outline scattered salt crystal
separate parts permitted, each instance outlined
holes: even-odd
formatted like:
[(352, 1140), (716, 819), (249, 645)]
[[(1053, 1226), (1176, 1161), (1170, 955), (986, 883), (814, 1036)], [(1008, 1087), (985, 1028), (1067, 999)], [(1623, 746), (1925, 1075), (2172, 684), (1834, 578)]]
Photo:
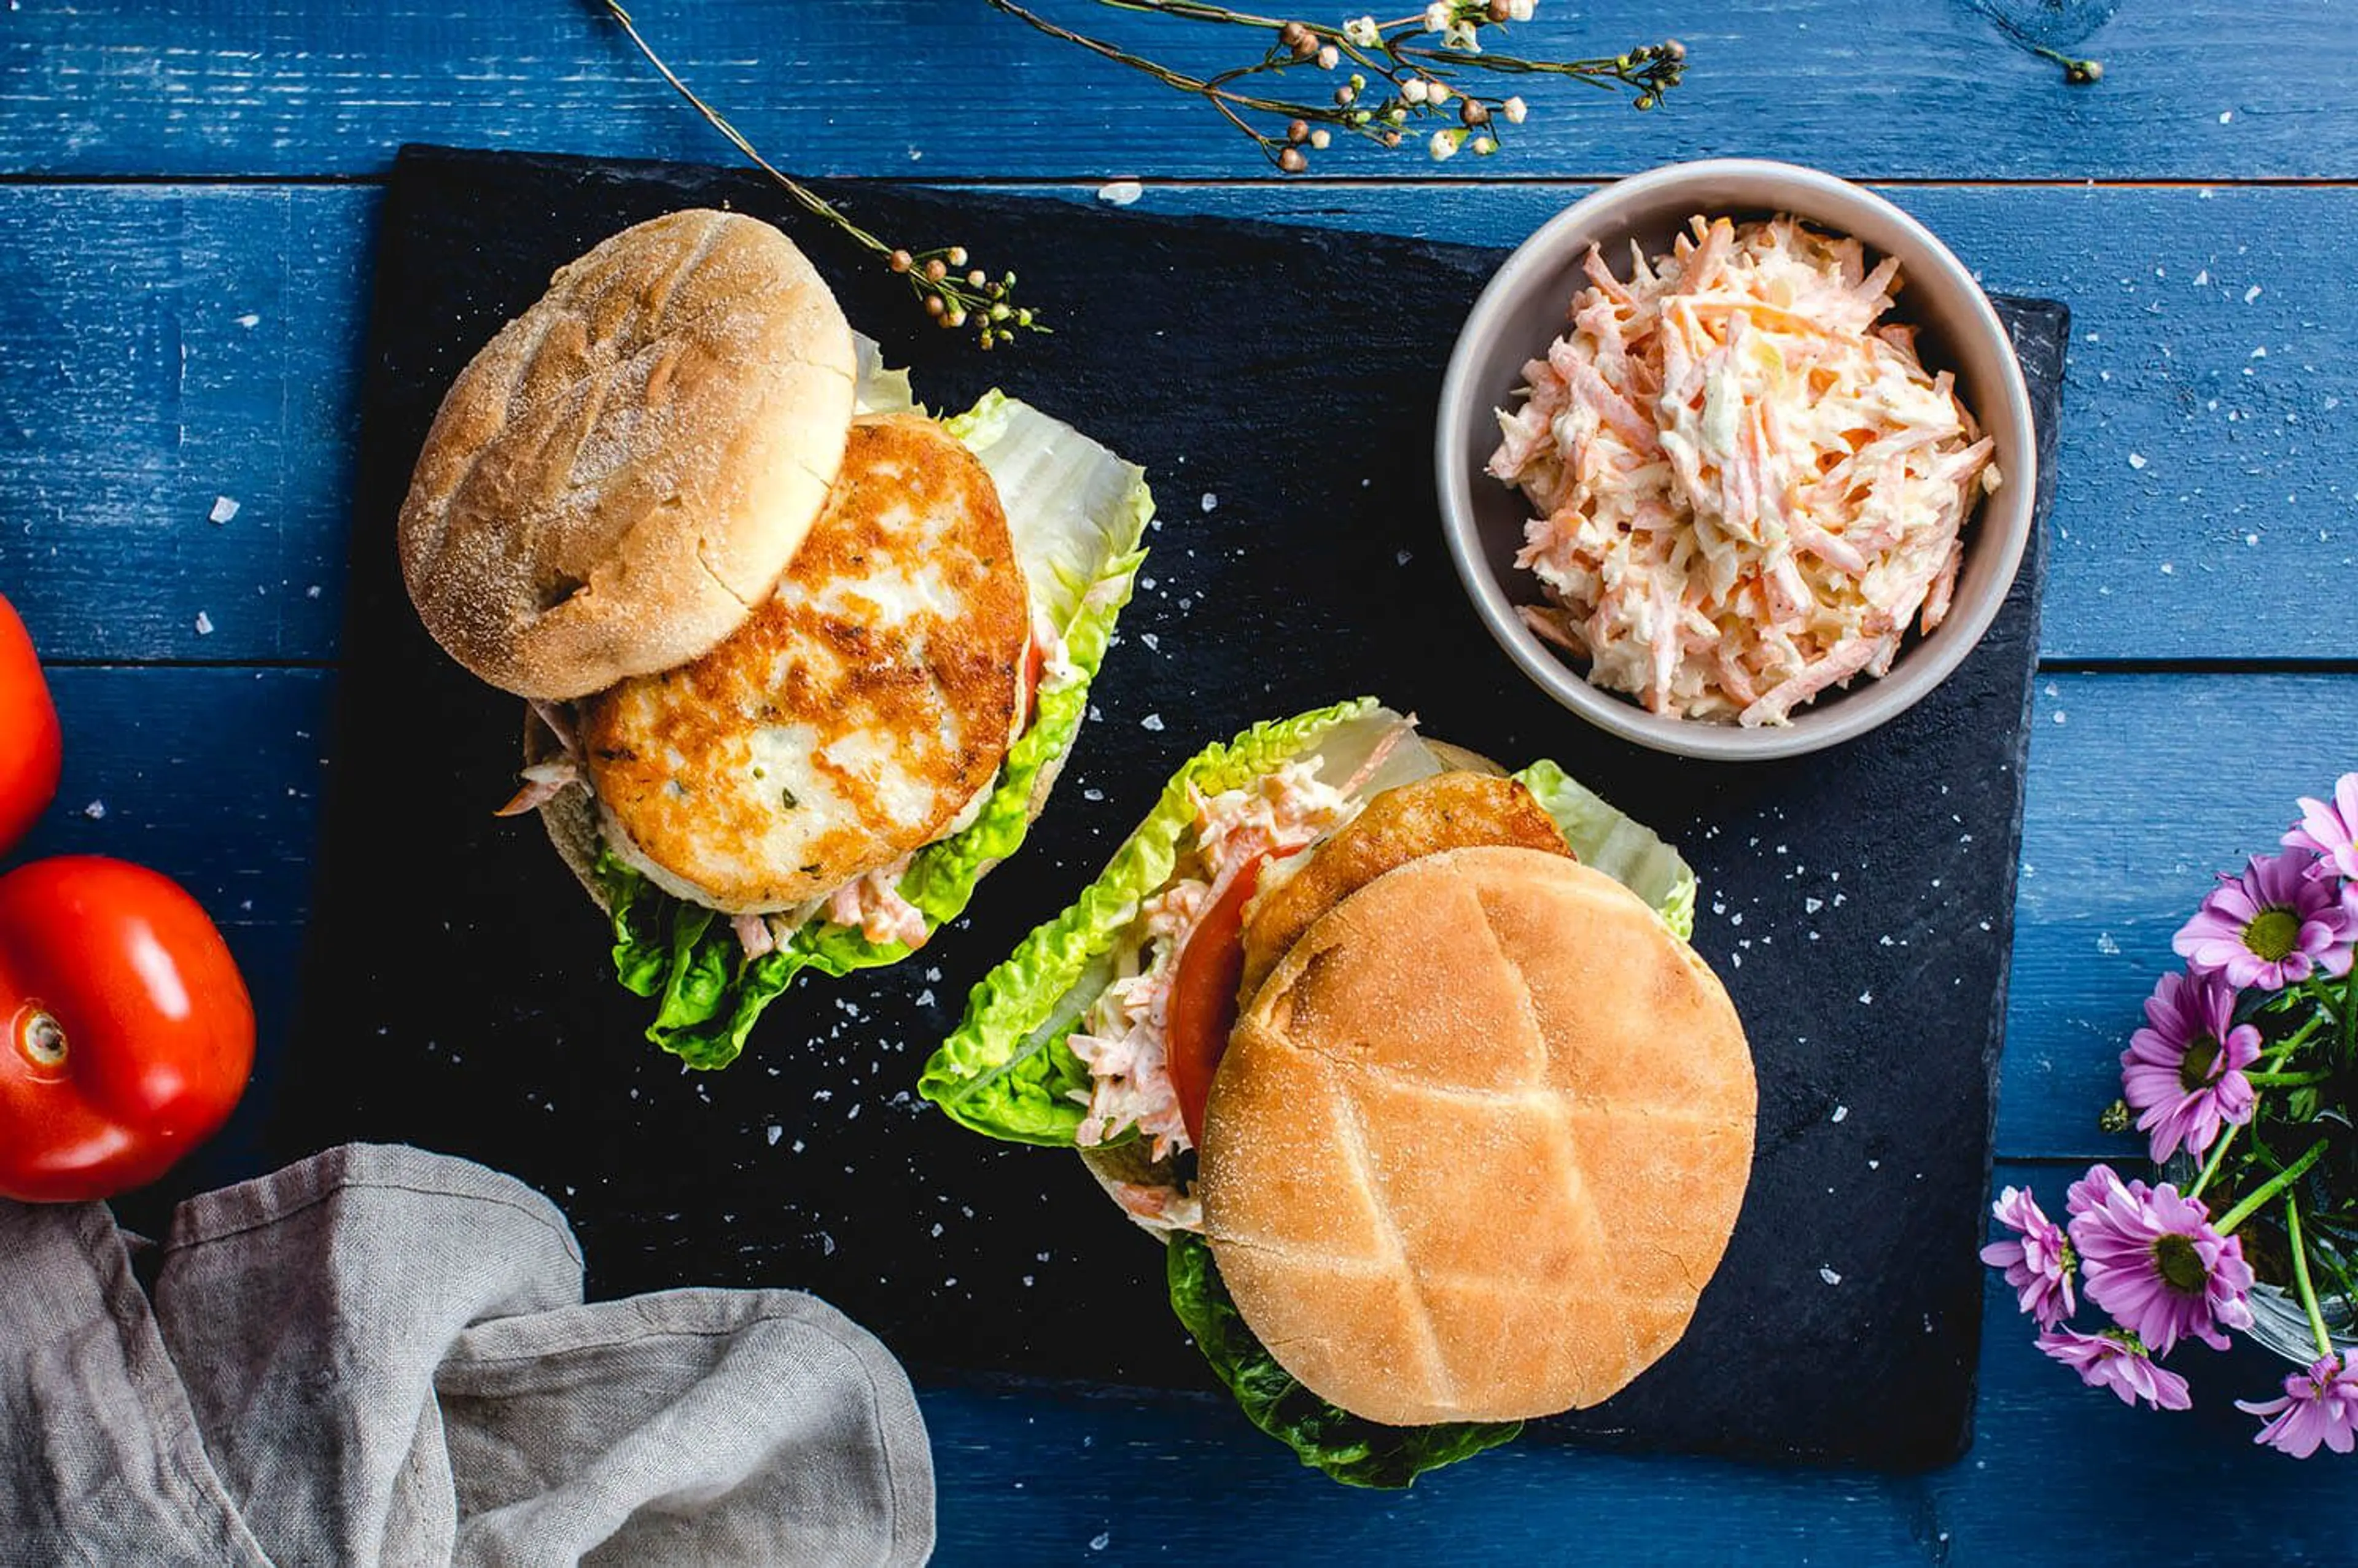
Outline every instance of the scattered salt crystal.
[(1846, 1119), (1849, 1113), (1849, 1108), (1845, 1105), (1837, 1105), (1832, 1112), (1830, 1119), (1833, 1123), (1839, 1123)]
[(1841, 1283), (1843, 1276), (1830, 1267), (1822, 1266), (1818, 1272), (1823, 1281), (1829, 1286), (1836, 1286)]
[(2160, 564), (2159, 569), (2162, 575), (2174, 575), (2174, 565), (2169, 561)]
[(806, 1142), (801, 1140), (795, 1140), (791, 1147), (791, 1152), (797, 1154), (806, 1151)]
[(1090, 1540), (1089, 1548), (1092, 1552), (1103, 1552), (1110, 1545), (1110, 1531), (1100, 1533)]
[(1873, 1000), (1872, 990), (1862, 991), (1858, 1000), (1862, 1005), (1871, 1005)]
[(223, 494), (216, 497), (209, 513), (209, 520), (216, 524), (225, 524), (233, 520), (241, 510), (241, 503)]
[(1870, 1159), (1867, 1162), (1867, 1166), (1870, 1171), (1878, 1170), (1880, 1162), (1878, 1159)]
[(2218, 116), (2218, 124), (2224, 124), (2231, 123), (2233, 116), (2233, 110), (2223, 110)]
[(1815, 914), (1823, 907), (1823, 901), (1815, 896), (1806, 897), (1804, 903), (1805, 914)]
[(199, 635), (211, 635), (214, 630), (214, 624), (207, 612), (200, 610), (194, 621), (194, 628)]
[(2255, 284), (2247, 288), (2243, 297), (2244, 303), (2249, 304), (2254, 302), (2260, 297), (2263, 292), (2262, 287)]
[(256, 313), (250, 312), (235, 318), (235, 324), (249, 330), (258, 325), (261, 317)]
[(1159, 652), (1159, 637), (1155, 633), (1148, 632), (1141, 634), (1140, 640), (1152, 652)]
[(2095, 941), (2096, 951), (2106, 956), (2117, 956), (2121, 950), (2117, 942), (2106, 932), (2101, 932)]
[(1106, 798), (1103, 790), (1091, 786), (1084, 788), (1082, 794), (1085, 800), (1095, 803), (1101, 802)]
[(1150, 731), (1160, 732), (1166, 727), (1159, 713), (1148, 715), (1141, 720), (1141, 727)]
[(2208, 285), (2210, 281), (2207, 268), (2199, 271), (2193, 280), (2194, 285), (2200, 287)]
[(1218, 498), (1216, 492), (1206, 492), (1200, 497), (1200, 507), (1204, 513), (1208, 514), (1216, 510), (1218, 503)]
[(2058, 709), (2051, 715), (2053, 723), (2060, 726), (2066, 723), (2067, 716), (2064, 711)]
[(1101, 186), (1096, 193), (1098, 200), (1120, 208), (1138, 202), (1143, 193), (1142, 184), (1136, 180), (1116, 180)]
[(915, 999), (915, 1004), (919, 1006), (932, 1006), (936, 1000), (936, 996), (931, 989), (927, 988), (920, 992)]
[(2127, 461), (2130, 467), (2134, 470), (2143, 470), (2147, 465), (2147, 460), (2139, 453), (2133, 451), (2128, 454)]
[(1406, 550), (1401, 550), (1396, 553), (1396, 564), (1404, 567), (1411, 563), (1413, 557), (1412, 552)]
[(774, 1147), (780, 1142), (783, 1136), (783, 1128), (775, 1123), (765, 1127), (765, 1136), (768, 1146)]
[(94, 799), (82, 808), (82, 815), (92, 821), (103, 820), (107, 814), (107, 808), (103, 800)]
[(306, 599), (315, 600), (320, 598), (322, 591), (320, 585), (314, 584), (306, 588)]

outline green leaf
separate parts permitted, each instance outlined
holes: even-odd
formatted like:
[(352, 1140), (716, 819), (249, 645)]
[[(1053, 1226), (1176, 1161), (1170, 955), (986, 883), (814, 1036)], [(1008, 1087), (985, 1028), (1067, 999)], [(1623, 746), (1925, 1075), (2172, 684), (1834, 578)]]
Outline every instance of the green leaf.
[(1693, 872), (1677, 851), (1647, 827), (1625, 815), (1563, 773), (1556, 763), (1542, 758), (1514, 774), (1556, 821), (1579, 860), (1619, 881), (1650, 905), (1682, 939), (1692, 937), (1697, 882)]
[(1117, 850), (1104, 871), (1068, 909), (1032, 932), (1011, 957), (974, 986), (962, 1025), (936, 1050), (920, 1079), (920, 1092), (962, 1125), (990, 1136), (1022, 1142), (1070, 1147), (1082, 1118), (1090, 1076), (1064, 1043), (1111, 970), (1105, 961), (1135, 921), (1141, 902), (1169, 881), (1179, 841), (1195, 819), (1195, 792), (1209, 795), (1235, 787), (1306, 752), (1341, 730), (1382, 712), (1370, 697), (1257, 726), (1227, 743), (1209, 746), (1175, 773), (1143, 823)]
[[(898, 890), (925, 914), (929, 933), (962, 914), (982, 876), (1016, 850), (1087, 718), (1089, 693), (1146, 553), (1141, 545), (1154, 505), (1141, 469), (1036, 409), (995, 391), (944, 427), (970, 447), (992, 474), (1033, 598), (1063, 637), (1070, 676), (1042, 687), (1032, 721), (1011, 747), (984, 803), (968, 827), (914, 855)], [(806, 968), (837, 977), (901, 960), (912, 950), (901, 943), (872, 943), (860, 931), (815, 918), (759, 960), (745, 961), (730, 923), (708, 909), (665, 893), (601, 844), (594, 872), (612, 915), (616, 976), (628, 989), (660, 1001), (647, 1037), (695, 1067), (718, 1069), (737, 1059), (762, 1011)], [(872, 352), (862, 350), (861, 406), (885, 410), (910, 407), (905, 373), (884, 371)]]
[(1405, 1488), (1421, 1474), (1474, 1456), (1516, 1438), (1522, 1422), (1458, 1422), (1413, 1427), (1389, 1427), (1357, 1417), (1319, 1398), (1289, 1375), (1253, 1335), (1221, 1280), (1208, 1243), (1199, 1235), (1179, 1231), (1171, 1238), (1166, 1274), (1174, 1311), (1253, 1425), (1291, 1447), (1303, 1464), (1347, 1485), (1377, 1488)]

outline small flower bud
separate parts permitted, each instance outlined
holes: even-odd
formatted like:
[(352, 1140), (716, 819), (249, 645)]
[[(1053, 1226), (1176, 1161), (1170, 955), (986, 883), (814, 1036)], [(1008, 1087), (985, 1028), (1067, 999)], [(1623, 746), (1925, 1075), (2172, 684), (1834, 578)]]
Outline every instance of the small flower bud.
[(1334, 45), (1325, 45), (1319, 49), (1315, 57), (1317, 64), (1323, 69), (1330, 70), (1336, 69), (1339, 64), (1340, 57), (1339, 51)]
[(1287, 21), (1279, 27), (1278, 36), (1280, 43), (1290, 49), (1295, 48), (1306, 38), (1310, 36), (1307, 28), (1299, 21)]
[(995, 321), (1003, 321), (1009, 319), (1012, 314), (1011, 308), (1002, 303), (992, 305), (989, 313), (991, 319)]
[(2103, 78), (2104, 69), (2102, 61), (2094, 59), (2075, 59), (2068, 63), (2066, 70), (2066, 81), (2074, 84), (2090, 84), (2100, 81)]
[(1298, 145), (1307, 140), (1310, 129), (1306, 121), (1297, 118), (1291, 121), (1285, 129), (1285, 137), (1289, 143)]
[(1386, 119), (1393, 125), (1404, 124), (1407, 115), (1404, 108), (1395, 106), (1387, 113)]
[(1387, 131), (1382, 133), (1379, 139), (1382, 146), (1388, 149), (1395, 149), (1401, 146), (1402, 138), (1398, 131)]
[(1488, 123), (1491, 117), (1490, 111), (1476, 99), (1468, 98), (1462, 101), (1459, 113), (1461, 121), (1468, 127), (1478, 127)]
[(1357, 90), (1347, 84), (1336, 89), (1334, 94), (1334, 101), (1338, 107), (1347, 107), (1354, 102), (1357, 95)]
[(1463, 133), (1441, 130), (1433, 133), (1428, 143), (1429, 155), (1434, 162), (1446, 161), (1456, 154)]
[(2098, 1117), (2098, 1128), (2104, 1132), (2116, 1134), (2127, 1131), (2133, 1124), (2132, 1113), (2124, 1100), (2117, 1098)]
[(1650, 92), (1639, 96), (1634, 102), (1633, 107), (1641, 112), (1650, 111), (1655, 107), (1659, 100)]
[(1481, 157), (1488, 157), (1497, 151), (1497, 143), (1489, 135), (1482, 135), (1475, 138), (1470, 145), (1473, 152)]
[(1028, 329), (1033, 325), (1033, 314), (1029, 308), (1021, 308), (1016, 311), (1015, 319), (1018, 326)]
[(968, 274), (967, 280), (971, 287), (983, 288), (988, 283), (988, 275), (980, 269), (974, 269)]
[(1444, 82), (1436, 81), (1427, 83), (1427, 102), (1436, 107), (1445, 104), (1453, 95), (1452, 89)]
[(1502, 24), (1509, 20), (1509, 8), (1508, 0), (1490, 0), (1486, 9), (1490, 22)]
[(961, 308), (952, 307), (943, 319), (946, 326), (953, 329), (962, 327), (966, 324), (968, 318), (966, 311)]
[(896, 273), (907, 273), (914, 265), (914, 257), (906, 249), (897, 249), (891, 253), (889, 262), (890, 269)]
[(968, 253), (963, 246), (952, 246), (946, 253), (946, 261), (950, 267), (964, 267), (968, 261)]
[(1428, 86), (1423, 78), (1412, 76), (1401, 86), (1401, 96), (1407, 103), (1421, 105), (1428, 100)]
[(1673, 38), (1665, 40), (1659, 47), (1659, 53), (1664, 58), (1674, 62), (1683, 62), (1687, 54), (1686, 47), (1679, 40)]
[(1297, 146), (1288, 146), (1282, 151), (1278, 159), (1278, 164), (1282, 171), (1290, 174), (1300, 174), (1307, 168), (1307, 157)]
[(1308, 143), (1314, 149), (1324, 150), (1329, 146), (1331, 142), (1331, 135), (1327, 129), (1322, 127), (1312, 130)]
[(925, 308), (928, 315), (937, 318), (943, 316), (946, 308), (945, 302), (939, 296), (927, 296), (924, 302)]
[[(1346, 39), (1357, 48), (1365, 49), (1376, 47), (1380, 38), (1380, 31), (1375, 19), (1370, 14), (1346, 21), (1342, 28)], [(1354, 76), (1355, 86), (1365, 87), (1365, 81)]]
[(929, 281), (941, 282), (946, 276), (948, 270), (943, 259), (937, 257), (928, 261), (924, 267), (925, 276)]
[(1528, 106), (1525, 101), (1518, 95), (1507, 98), (1502, 106), (1505, 116), (1510, 124), (1520, 124), (1525, 122), (1528, 112)]

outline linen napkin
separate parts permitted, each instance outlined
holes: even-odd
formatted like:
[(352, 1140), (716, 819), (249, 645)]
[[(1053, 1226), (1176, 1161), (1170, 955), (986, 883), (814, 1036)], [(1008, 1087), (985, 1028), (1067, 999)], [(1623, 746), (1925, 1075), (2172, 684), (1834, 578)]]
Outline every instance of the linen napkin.
[(175, 1563), (237, 1564), (910, 1563), (931, 1553), (934, 1477), (925, 1429), (904, 1371), (878, 1341), (822, 1302), (798, 1292), (685, 1290), (584, 1305), (582, 1255), (561, 1212), (535, 1191), (478, 1164), (400, 1147), (351, 1145), (181, 1206), (164, 1243), (151, 1296), (135, 1274), (129, 1244), (103, 1205), (0, 1207), (0, 1564)]

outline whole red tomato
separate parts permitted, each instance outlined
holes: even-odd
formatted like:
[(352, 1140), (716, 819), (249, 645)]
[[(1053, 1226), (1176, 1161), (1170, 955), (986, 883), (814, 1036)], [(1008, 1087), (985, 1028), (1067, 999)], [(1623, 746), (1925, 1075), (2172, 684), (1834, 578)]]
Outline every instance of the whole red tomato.
[(38, 860), (0, 876), (0, 1196), (38, 1203), (103, 1198), (152, 1182), (221, 1128), (243, 1092), (254, 1061), (254, 1021), (247, 989), (219, 932), (196, 901), (171, 880), (139, 866), (101, 857), (75, 856)]
[(0, 598), (0, 853), (14, 845), (54, 798), (60, 776), (61, 742), (59, 720), (32, 643), (20, 618), (4, 596)]

